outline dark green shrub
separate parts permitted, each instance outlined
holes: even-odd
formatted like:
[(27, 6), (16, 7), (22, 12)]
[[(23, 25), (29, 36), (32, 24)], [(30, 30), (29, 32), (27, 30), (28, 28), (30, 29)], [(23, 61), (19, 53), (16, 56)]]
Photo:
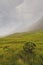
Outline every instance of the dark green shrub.
[(25, 53), (29, 54), (30, 52), (30, 54), (34, 53), (35, 47), (36, 49), (36, 44), (32, 42), (26, 42), (23, 48)]

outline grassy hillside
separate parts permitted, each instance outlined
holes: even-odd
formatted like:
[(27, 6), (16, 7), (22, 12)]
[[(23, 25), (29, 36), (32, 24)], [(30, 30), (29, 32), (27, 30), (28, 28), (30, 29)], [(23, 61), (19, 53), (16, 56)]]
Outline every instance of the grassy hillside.
[[(28, 33), (29, 32), (23, 33), (19, 33), (13, 34), (9, 36), (2, 38), (0, 38), (0, 65), (43, 65), (43, 31), (36, 31), (38, 32), (34, 32)], [(28, 44), (29, 44), (29, 45), (28, 46)], [(32, 44), (33, 44), (33, 45), (32, 46)], [(30, 51), (31, 51), (31, 52), (30, 53)]]
[(43, 31), (38, 31), (36, 32), (37, 31), (29, 33), (28, 32), (24, 33), (19, 33), (13, 34), (9, 36), (2, 38), (0, 38), (0, 43), (6, 43), (4, 42), (9, 43), (19, 42), (26, 41), (32, 41), (37, 43), (37, 42), (41, 43), (39, 42), (43, 43)]

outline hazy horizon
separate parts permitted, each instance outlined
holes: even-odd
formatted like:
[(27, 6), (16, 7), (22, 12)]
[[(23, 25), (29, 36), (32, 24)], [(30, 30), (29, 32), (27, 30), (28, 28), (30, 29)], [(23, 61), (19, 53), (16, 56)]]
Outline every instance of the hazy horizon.
[(30, 28), (31, 25), (35, 26), (33, 24), (39, 20), (43, 15), (43, 0), (0, 0), (0, 36), (3, 36), (8, 35), (12, 33), (22, 32), (26, 31), (27, 28)]

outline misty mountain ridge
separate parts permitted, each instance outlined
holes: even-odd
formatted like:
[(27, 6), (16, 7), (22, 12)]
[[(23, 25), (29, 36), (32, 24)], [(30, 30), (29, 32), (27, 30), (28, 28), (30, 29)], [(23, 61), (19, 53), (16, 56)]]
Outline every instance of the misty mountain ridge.
[(43, 17), (40, 19), (38, 19), (40, 20), (35, 23), (30, 27), (30, 31), (42, 30), (43, 30)]

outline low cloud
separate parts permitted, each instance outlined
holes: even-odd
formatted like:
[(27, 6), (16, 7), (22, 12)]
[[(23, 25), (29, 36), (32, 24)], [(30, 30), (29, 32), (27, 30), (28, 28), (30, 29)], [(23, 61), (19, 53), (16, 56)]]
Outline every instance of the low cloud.
[(26, 31), (27, 28), (30, 28), (31, 25), (33, 25), (33, 23), (37, 22), (37, 20), (41, 19), (39, 18), (43, 16), (43, 0), (0, 0), (0, 36), (3, 36), (11, 34), (11, 33), (22, 32)]

